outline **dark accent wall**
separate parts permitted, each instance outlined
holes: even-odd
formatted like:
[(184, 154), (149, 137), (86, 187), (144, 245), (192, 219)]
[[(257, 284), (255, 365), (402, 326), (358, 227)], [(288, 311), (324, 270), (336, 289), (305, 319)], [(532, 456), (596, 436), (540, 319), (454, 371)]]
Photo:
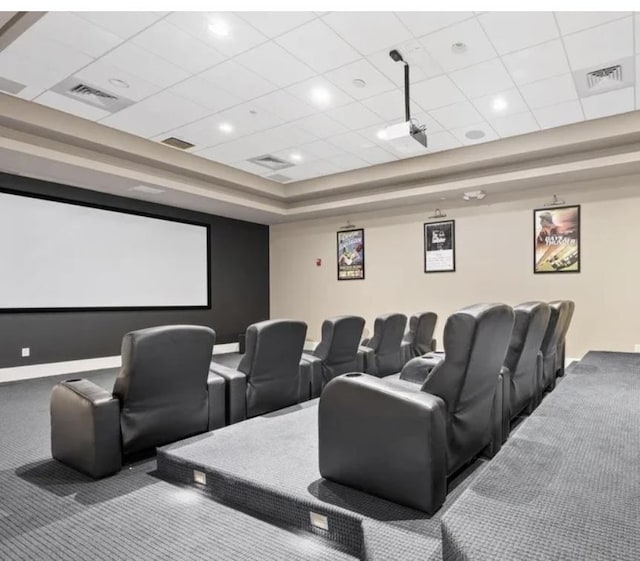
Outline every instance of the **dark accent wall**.
[[(89, 203), (149, 213), (162, 217), (201, 222), (210, 225), (211, 301), (211, 310), (130, 311), (22, 313), (0, 313), (0, 368), (108, 356), (119, 354), (122, 336), (129, 331), (151, 326), (182, 323), (211, 326), (217, 333), (217, 343), (236, 342), (239, 334), (245, 331), (249, 324), (269, 318), (269, 227), (263, 225), (190, 211), (23, 177), (0, 173), (0, 187), (17, 190), (27, 193), (36, 193)], [(31, 347), (31, 357), (21, 358), (21, 347)], [(0, 262), (0, 275), (3, 266), (8, 265)]]

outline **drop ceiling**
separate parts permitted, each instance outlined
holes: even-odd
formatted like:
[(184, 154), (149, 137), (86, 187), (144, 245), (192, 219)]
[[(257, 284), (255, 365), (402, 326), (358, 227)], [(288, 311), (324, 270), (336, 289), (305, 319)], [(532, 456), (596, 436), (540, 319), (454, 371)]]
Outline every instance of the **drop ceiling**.
[[(171, 137), (193, 144), (188, 153), (270, 179), (295, 182), (593, 119), (640, 109), (640, 18), (631, 12), (245, 12), (231, 13), (167, 12), (49, 12), (0, 53), (0, 91), (156, 142)], [(377, 136), (380, 129), (403, 120), (402, 66), (389, 59), (388, 50), (396, 47), (411, 64), (413, 116), (428, 127), (429, 148), (402, 153)], [(599, 88), (585, 89), (587, 73), (621, 64), (623, 81), (610, 81), (614, 88), (601, 94)], [(66, 85), (76, 83), (101, 91), (127, 103), (90, 104), (67, 93)], [(265, 154), (292, 164), (277, 171), (254, 163)]]

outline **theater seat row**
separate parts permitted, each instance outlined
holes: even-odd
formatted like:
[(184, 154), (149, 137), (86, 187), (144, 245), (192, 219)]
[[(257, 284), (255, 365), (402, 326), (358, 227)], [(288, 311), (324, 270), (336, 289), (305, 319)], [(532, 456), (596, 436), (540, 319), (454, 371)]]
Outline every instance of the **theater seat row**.
[(545, 390), (554, 388), (556, 376), (563, 374), (564, 341), (574, 309), (573, 302), (557, 301), (552, 303), (530, 302), (512, 308), (503, 304), (480, 304), (460, 310), (449, 317), (444, 330), (444, 353), (430, 353), (412, 359), (405, 364), (400, 373), (382, 378), (362, 373), (352, 373), (337, 377), (327, 385), (320, 399), (319, 412), (319, 461), (321, 475), (325, 478), (431, 514), (438, 510), (446, 497), (448, 480), (483, 452), (490, 458), (497, 453), (509, 433), (509, 424), (523, 409), (535, 407)]

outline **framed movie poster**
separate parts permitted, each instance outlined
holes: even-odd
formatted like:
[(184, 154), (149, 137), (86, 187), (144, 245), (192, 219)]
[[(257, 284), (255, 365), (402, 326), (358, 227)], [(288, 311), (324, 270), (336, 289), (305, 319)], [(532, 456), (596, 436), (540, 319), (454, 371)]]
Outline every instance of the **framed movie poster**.
[(451, 272), (455, 271), (455, 220), (448, 220), (446, 221), (425, 223), (424, 227), (425, 273), (440, 272)]
[(352, 230), (337, 231), (337, 262), (338, 280), (361, 280), (365, 278), (365, 268), (364, 229), (352, 229)]
[(571, 273), (580, 272), (580, 205), (538, 209), (534, 210), (534, 273)]

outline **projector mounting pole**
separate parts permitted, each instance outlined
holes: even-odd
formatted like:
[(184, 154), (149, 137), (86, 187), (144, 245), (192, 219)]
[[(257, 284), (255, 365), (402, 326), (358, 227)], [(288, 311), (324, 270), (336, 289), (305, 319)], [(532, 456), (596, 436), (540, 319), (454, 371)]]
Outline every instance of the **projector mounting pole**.
[(410, 108), (410, 73), (409, 64), (403, 59), (399, 51), (395, 50), (389, 52), (390, 57), (396, 62), (402, 62), (404, 65), (404, 91), (405, 113), (406, 121), (411, 121)]

